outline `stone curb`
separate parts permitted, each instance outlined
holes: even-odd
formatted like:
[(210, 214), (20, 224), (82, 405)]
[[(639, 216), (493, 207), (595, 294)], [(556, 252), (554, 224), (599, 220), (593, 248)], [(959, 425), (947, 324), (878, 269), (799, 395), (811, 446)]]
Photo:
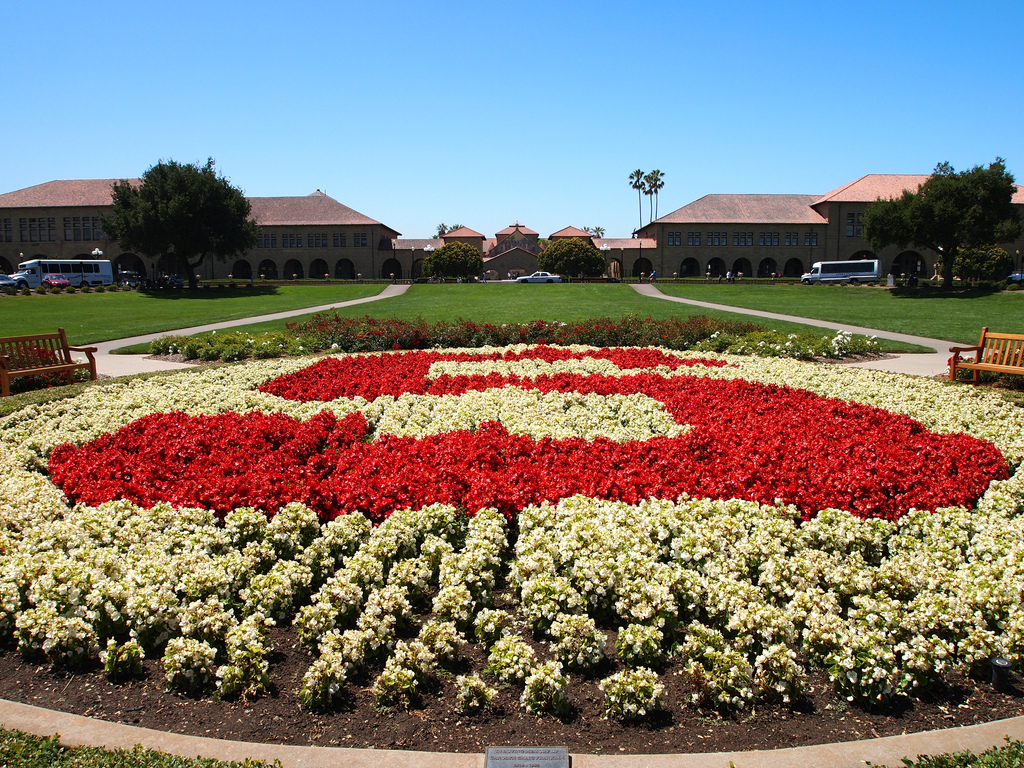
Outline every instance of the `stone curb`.
[[(0, 726), (42, 736), (58, 734), (63, 745), (130, 749), (137, 745), (184, 757), (201, 757), (240, 762), (250, 757), (271, 763), (278, 759), (284, 768), (328, 768), (335, 766), (360, 768), (484, 768), (484, 754), (468, 754), (302, 746), (239, 742), (169, 733), (54, 711), (0, 699)], [(862, 768), (869, 762), (876, 766), (900, 766), (902, 758), (970, 750), (976, 753), (1003, 744), (1005, 738), (1024, 740), (1024, 716), (971, 726), (834, 744), (742, 752), (649, 755), (571, 755), (572, 768), (729, 768), (852, 768)]]

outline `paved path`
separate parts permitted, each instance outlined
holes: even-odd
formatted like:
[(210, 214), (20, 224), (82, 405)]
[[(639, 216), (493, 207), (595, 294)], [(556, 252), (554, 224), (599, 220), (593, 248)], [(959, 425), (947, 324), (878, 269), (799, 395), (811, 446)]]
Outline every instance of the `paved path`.
[[(57, 712), (0, 699), (0, 725), (41, 736), (60, 734), (61, 744), (130, 749), (136, 744), (185, 757), (201, 757), (240, 762), (249, 757), (272, 763), (276, 758), (284, 768), (324, 768), (344, 766), (348, 768), (484, 768), (484, 755), (297, 746), (235, 742), (157, 731)], [(990, 747), (1002, 745), (1004, 737), (1024, 740), (1024, 716), (974, 726), (833, 744), (774, 750), (701, 754), (630, 755), (571, 755), (572, 768), (724, 768), (731, 765), (740, 768), (863, 768), (865, 764), (899, 766), (901, 758), (969, 750), (978, 753)]]
[(798, 323), (836, 330), (841, 330), (860, 335), (872, 336), (909, 343), (934, 349), (933, 353), (900, 354), (894, 357), (849, 364), (850, 366), (925, 376), (937, 376), (948, 372), (949, 347), (959, 343), (923, 337), (789, 315), (681, 298), (665, 295), (653, 284), (631, 284), (637, 292), (645, 296), (705, 308)]
[(188, 364), (150, 359), (146, 354), (117, 355), (111, 354), (112, 350), (141, 343), (146, 343), (170, 334), (186, 336), (255, 323), (282, 319), (320, 312), (326, 312), (339, 308), (353, 306), (400, 296), (408, 290), (409, 284), (391, 284), (378, 294), (368, 297), (313, 307), (309, 307), (192, 327), (142, 335), (92, 344), (97, 348), (97, 371), (102, 376), (123, 376), (155, 371), (177, 370), (192, 367)]

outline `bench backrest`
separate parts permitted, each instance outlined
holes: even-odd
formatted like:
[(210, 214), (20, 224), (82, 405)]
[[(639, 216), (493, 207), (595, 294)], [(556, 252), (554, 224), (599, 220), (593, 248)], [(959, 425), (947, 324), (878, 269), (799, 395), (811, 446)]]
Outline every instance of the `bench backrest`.
[(983, 347), (981, 351), (981, 361), (989, 364), (1019, 367), (1024, 365), (1024, 334), (995, 333), (989, 332), (985, 329), (982, 335), (982, 339), (979, 345)]
[(9, 370), (28, 370), (72, 362), (65, 332), (62, 327), (56, 333), (0, 338), (0, 354), (6, 358), (5, 367)]

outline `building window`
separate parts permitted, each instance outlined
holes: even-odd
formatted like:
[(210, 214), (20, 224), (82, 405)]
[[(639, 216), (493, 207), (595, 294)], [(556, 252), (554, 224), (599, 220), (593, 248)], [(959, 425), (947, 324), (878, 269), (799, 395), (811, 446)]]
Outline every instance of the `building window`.
[(327, 238), (327, 234), (311, 234), (307, 236), (307, 247), (312, 248), (320, 248), (328, 246)]
[(100, 221), (99, 217), (63, 217), (64, 237), (64, 241), (99, 241), (102, 237), (102, 231), (100, 227)]
[(333, 244), (335, 248), (342, 247), (342, 248), (347, 247), (347, 237), (346, 233), (334, 233), (333, 238)]
[(55, 217), (29, 217), (19, 218), (20, 242), (56, 242), (56, 232)]
[(8, 243), (13, 242), (13, 232), (11, 218), (5, 218), (0, 221), (0, 242), (4, 242)]
[(818, 233), (814, 232), (809, 232), (804, 234), (804, 245), (807, 246), (813, 247), (818, 245)]
[(753, 246), (754, 241), (752, 232), (740, 232), (738, 233), (734, 233), (733, 241), (733, 245), (746, 246)]
[(688, 246), (701, 246), (701, 232), (688, 232), (687, 241)]
[(276, 234), (268, 234), (262, 233), (258, 235), (257, 242), (257, 248), (277, 248), (277, 238)]
[(799, 233), (794, 233), (786, 232), (784, 238), (784, 242), (785, 246), (799, 246)]
[(356, 232), (358, 233), (353, 233), (353, 247), (367, 247), (367, 232), (360, 233)]
[(780, 238), (779, 233), (765, 232), (761, 232), (759, 235), (759, 245), (764, 246), (778, 246)]
[(862, 213), (848, 213), (847, 217), (846, 236), (849, 237), (861, 237), (863, 228), (862, 219)]
[(302, 248), (303, 245), (302, 236), (294, 234), (282, 234), (281, 238), (282, 248)]
[(668, 246), (682, 246), (682, 232), (667, 232), (667, 242)]

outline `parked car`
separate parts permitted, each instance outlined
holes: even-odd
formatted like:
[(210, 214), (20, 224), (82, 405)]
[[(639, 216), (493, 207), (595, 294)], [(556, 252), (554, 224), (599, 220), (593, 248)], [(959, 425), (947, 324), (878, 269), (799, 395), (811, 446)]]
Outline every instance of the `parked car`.
[(519, 277), (516, 280), (517, 283), (558, 283), (562, 281), (560, 276), (547, 272), (539, 271), (531, 274)]
[(70, 286), (70, 283), (68, 278), (61, 274), (51, 273), (47, 273), (43, 275), (41, 282), (41, 286), (47, 288), (66, 288)]
[(5, 274), (0, 273), (0, 290), (5, 290), (9, 289), (16, 290), (18, 287), (18, 282), (9, 276)]
[(138, 273), (133, 271), (122, 271), (118, 276), (118, 281), (121, 286), (130, 287), (134, 288), (139, 286), (142, 281)]
[(1024, 285), (1024, 271), (1017, 271), (1010, 274), (1007, 278), (1007, 282), (1013, 282)]

